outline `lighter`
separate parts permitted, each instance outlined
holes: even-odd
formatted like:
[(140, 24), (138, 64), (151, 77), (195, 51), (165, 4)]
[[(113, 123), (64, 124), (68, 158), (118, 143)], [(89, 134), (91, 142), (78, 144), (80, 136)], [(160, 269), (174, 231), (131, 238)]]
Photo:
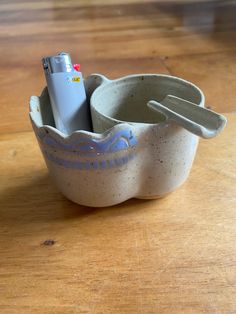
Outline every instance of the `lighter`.
[(70, 54), (62, 52), (55, 56), (46, 57), (42, 59), (46, 81), (54, 118), (55, 122), (56, 128), (67, 135), (68, 135), (77, 130), (92, 131), (91, 123), (90, 110), (86, 100), (86, 95), (83, 81), (82, 74), (74, 69), (71, 61)]

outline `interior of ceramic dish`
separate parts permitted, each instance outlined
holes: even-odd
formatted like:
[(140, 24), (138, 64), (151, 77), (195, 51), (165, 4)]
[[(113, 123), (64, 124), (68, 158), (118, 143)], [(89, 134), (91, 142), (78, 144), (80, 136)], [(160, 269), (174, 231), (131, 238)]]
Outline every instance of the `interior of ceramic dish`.
[(204, 101), (201, 91), (195, 86), (183, 80), (168, 76), (146, 75), (137, 75), (113, 81), (98, 88), (92, 96), (91, 102), (96, 111), (106, 116), (122, 121), (150, 123), (156, 123), (165, 120), (165, 118), (162, 114), (154, 113), (147, 106), (147, 102), (150, 100), (155, 100), (160, 102), (169, 94), (182, 98), (199, 105)]

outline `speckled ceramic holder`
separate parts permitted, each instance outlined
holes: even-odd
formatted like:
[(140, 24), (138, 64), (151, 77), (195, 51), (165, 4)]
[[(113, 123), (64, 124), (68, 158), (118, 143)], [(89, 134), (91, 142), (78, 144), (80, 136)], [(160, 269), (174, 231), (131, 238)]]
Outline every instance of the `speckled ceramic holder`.
[(66, 197), (75, 202), (82, 205), (98, 207), (114, 205), (133, 197), (147, 199), (162, 197), (171, 192), (184, 183), (188, 176), (194, 159), (198, 143), (198, 137), (173, 122), (166, 122), (162, 115), (154, 114), (146, 105), (151, 98), (161, 101), (168, 93), (185, 99), (204, 107), (204, 96), (200, 89), (188, 82), (178, 78), (164, 75), (133, 75), (111, 81), (101, 75), (94, 74), (88, 77), (85, 81), (86, 91), (91, 103), (91, 110), (94, 132), (78, 131), (69, 136), (63, 134), (55, 128), (47, 89), (45, 89), (40, 97), (32, 96), (30, 103), (30, 116), (32, 125), (49, 171), (55, 183), (59, 189)]

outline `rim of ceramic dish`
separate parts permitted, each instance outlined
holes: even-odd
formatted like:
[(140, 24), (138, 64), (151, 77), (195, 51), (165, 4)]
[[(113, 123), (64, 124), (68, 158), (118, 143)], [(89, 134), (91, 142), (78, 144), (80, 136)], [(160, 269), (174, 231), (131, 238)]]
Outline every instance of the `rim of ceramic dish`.
[(41, 96), (31, 96), (30, 101), (29, 112), (29, 116), (31, 121), (33, 125), (37, 130), (37, 134), (41, 132), (45, 132), (57, 139), (62, 140), (68, 142), (77, 138), (80, 137), (91, 139), (92, 138), (98, 141), (104, 139), (110, 132), (115, 133), (120, 131), (123, 127), (127, 127), (127, 124), (133, 131), (133, 127), (130, 124), (126, 122), (117, 124), (112, 127), (101, 133), (98, 133), (90, 131), (81, 130), (77, 130), (68, 135), (63, 133), (55, 127), (47, 124), (42, 124), (37, 121), (36, 116), (38, 114), (40, 114), (40, 110), (37, 109), (40, 105), (41, 98), (43, 94), (46, 90), (46, 88), (44, 88), (41, 94)]
[(162, 74), (149, 73), (149, 74), (145, 73), (147, 74), (133, 74), (122, 77), (117, 79), (111, 80), (106, 77), (103, 75), (97, 74), (93, 74), (95, 75), (104, 77), (106, 79), (102, 84), (98, 86), (92, 94), (91, 98), (90, 99), (90, 107), (92, 107), (95, 112), (100, 115), (104, 118), (117, 124), (123, 123), (127, 123), (131, 125), (146, 125), (153, 126), (158, 125), (160, 126), (166, 124), (166, 120), (154, 123), (138, 122), (132, 122), (123, 120), (119, 120), (106, 115), (100, 111), (99, 112), (93, 103), (97, 93), (100, 93), (105, 89), (112, 84), (122, 83), (120, 82), (141, 77), (160, 77), (167, 80), (176, 81), (182, 84), (186, 85), (190, 87), (198, 93), (200, 97), (200, 102), (197, 104), (200, 106), (204, 106), (205, 102), (205, 97), (201, 89), (193, 83), (178, 77), (170, 75)]

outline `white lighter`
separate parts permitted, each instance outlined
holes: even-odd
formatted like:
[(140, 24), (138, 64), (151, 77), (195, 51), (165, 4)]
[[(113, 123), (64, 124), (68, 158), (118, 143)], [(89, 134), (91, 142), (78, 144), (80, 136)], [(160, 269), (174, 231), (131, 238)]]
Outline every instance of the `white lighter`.
[(91, 124), (90, 109), (87, 103), (85, 90), (81, 72), (76, 71), (73, 67), (71, 60), (70, 55), (62, 52), (55, 56), (46, 57), (42, 59), (47, 85), (49, 95), (56, 127), (60, 131), (68, 135), (77, 130), (91, 131), (92, 129)]

